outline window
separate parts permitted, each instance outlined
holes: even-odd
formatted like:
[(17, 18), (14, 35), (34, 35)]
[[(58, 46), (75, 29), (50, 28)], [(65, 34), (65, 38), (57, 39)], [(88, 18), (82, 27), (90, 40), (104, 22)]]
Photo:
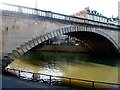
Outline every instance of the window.
[(88, 19), (93, 20), (93, 19), (92, 15), (88, 15)]
[(97, 21), (97, 16), (94, 16), (94, 20)]
[(99, 21), (99, 17), (97, 15), (96, 17), (96, 21)]
[(105, 19), (105, 22), (107, 22), (107, 19)]
[(102, 18), (100, 16), (100, 22), (102, 22)]

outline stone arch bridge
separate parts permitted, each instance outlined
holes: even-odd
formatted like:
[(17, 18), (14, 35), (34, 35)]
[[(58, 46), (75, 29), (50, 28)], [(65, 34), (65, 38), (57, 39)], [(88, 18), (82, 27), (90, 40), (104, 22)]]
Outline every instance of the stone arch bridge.
[(0, 16), (1, 20), (0, 22), (1, 26), (0, 28), (1, 32), (0, 33), (1, 37), (0, 44), (1, 42), (0, 49), (2, 65), (4, 68), (8, 66), (11, 62), (15, 60), (28, 51), (34, 47), (42, 43), (43, 42), (55, 37), (59, 35), (67, 35), (78, 38), (79, 39), (83, 41), (91, 47), (91, 51), (95, 53), (96, 54), (104, 54), (109, 55), (120, 54), (120, 31), (118, 26), (108, 23), (99, 22), (86, 19), (80, 18), (73, 16), (66, 15), (55, 13), (50, 11), (46, 11), (37, 9), (14, 5), (2, 3), (0, 3), (0, 10), (1, 8)]

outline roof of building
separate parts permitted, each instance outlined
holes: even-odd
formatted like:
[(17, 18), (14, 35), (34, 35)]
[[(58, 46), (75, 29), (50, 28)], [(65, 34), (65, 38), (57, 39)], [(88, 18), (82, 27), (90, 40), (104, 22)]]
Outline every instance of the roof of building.
[(120, 19), (119, 18), (115, 18), (111, 17), (113, 18), (107, 18), (111, 21), (120, 21)]
[(87, 6), (84, 10), (88, 11), (87, 12), (87, 14), (89, 14), (101, 17), (106, 18), (108, 18), (97, 11), (95, 10), (90, 10), (89, 6), (88, 8)]

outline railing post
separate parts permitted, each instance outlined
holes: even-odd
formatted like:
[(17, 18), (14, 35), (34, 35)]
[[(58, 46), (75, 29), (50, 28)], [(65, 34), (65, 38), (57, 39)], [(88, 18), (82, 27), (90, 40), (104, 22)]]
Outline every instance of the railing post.
[(9, 69), (10, 68), (6, 68), (7, 73)]
[(20, 75), (21, 71), (19, 69), (18, 74), (19, 79), (20, 77)]
[(35, 74), (33, 72), (33, 82), (34, 80)]
[(23, 13), (23, 10), (24, 8), (18, 6), (18, 12)]
[(118, 87), (118, 90), (120, 90), (120, 84)]
[(71, 89), (71, 78), (69, 78), (69, 86)]
[(94, 89), (94, 80), (92, 83), (92, 89)]
[(50, 75), (50, 86), (52, 82), (51, 80), (52, 80)]
[(37, 74), (38, 79), (36, 80), (40, 81), (40, 74)]

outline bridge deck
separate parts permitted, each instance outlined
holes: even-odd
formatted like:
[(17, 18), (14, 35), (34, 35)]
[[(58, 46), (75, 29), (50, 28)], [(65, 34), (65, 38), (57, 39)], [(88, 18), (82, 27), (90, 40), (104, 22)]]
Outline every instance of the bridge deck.
[(24, 16), (28, 15), (26, 16), (30, 17), (29, 16), (31, 17), (38, 18), (42, 17), (40, 18), (45, 18), (55, 20), (59, 20), (63, 22), (67, 22), (77, 24), (87, 25), (99, 27), (104, 28), (108, 28), (116, 30), (119, 30), (117, 25), (112, 24), (107, 22), (108, 23), (102, 22), (100, 22), (96, 21), (83, 18), (81, 18), (73, 16), (67, 15), (56, 13), (49, 11), (42, 10), (34, 8), (27, 7), (15, 5), (3, 3), (0, 3), (1, 7), (0, 8), (3, 12), (4, 15), (6, 11), (8, 13), (6, 14), (12, 15), (16, 15), (16, 14)]

